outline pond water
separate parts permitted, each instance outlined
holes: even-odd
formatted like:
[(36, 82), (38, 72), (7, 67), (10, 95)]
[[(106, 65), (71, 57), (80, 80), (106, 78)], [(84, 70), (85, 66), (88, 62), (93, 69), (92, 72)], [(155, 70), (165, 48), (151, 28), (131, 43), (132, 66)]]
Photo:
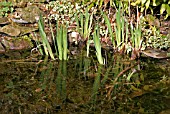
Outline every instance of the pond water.
[(137, 60), (131, 61), (128, 57), (124, 56), (109, 54), (105, 55), (105, 61), (106, 65), (102, 66), (98, 64), (95, 57), (86, 58), (81, 53), (78, 57), (71, 58), (67, 61), (50, 61), (45, 57), (39, 61), (31, 58), (23, 59), (1, 59), (0, 66), (0, 114), (9, 113), (18, 113), (22, 114), (29, 113), (100, 113), (134, 114), (138, 113), (159, 114), (168, 114), (170, 107), (170, 61), (166, 59), (159, 60), (144, 57)]

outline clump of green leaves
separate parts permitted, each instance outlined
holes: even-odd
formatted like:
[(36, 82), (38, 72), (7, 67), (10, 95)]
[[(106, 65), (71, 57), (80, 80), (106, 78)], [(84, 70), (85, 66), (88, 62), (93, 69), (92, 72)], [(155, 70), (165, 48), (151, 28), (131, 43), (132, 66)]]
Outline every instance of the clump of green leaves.
[(42, 16), (40, 16), (40, 20), (38, 21), (39, 31), (40, 35), (42, 39), (43, 48), (44, 48), (45, 55), (48, 55), (46, 56), (50, 55), (50, 57), (54, 60), (55, 60), (54, 55), (52, 51), (52, 49), (48, 40), (46, 34), (44, 30), (44, 24)]
[(168, 18), (166, 17), (170, 16), (170, 5), (169, 7), (170, 1), (168, 0), (136, 0), (135, 2), (131, 2), (131, 5), (134, 6), (139, 6), (141, 8), (141, 12), (145, 11), (145, 13), (147, 9), (151, 9), (150, 10), (152, 13), (153, 15), (153, 7), (161, 6), (160, 7), (159, 11), (160, 9), (160, 14), (163, 14), (166, 10), (166, 14), (165, 18)]
[(12, 3), (10, 2), (3, 1), (5, 2), (0, 2), (0, 17), (7, 17), (8, 15), (8, 13), (12, 13), (14, 9)]
[(67, 41), (67, 26), (61, 25), (59, 27), (59, 23), (57, 22), (56, 26), (57, 32), (56, 39), (58, 50), (59, 60), (67, 60), (67, 44), (68, 46)]
[(166, 36), (159, 33), (161, 32), (155, 28), (151, 29), (153, 30), (146, 29), (145, 33), (144, 31), (144, 36), (146, 39), (144, 40), (146, 40), (144, 44), (142, 44), (146, 47), (149, 47), (159, 49), (166, 49), (170, 48), (170, 41), (169, 37), (168, 39), (169, 35)]
[(160, 21), (160, 20), (153, 16), (154, 15), (148, 14), (146, 16), (141, 18), (141, 24), (143, 28), (142, 30), (143, 32), (143, 36), (145, 39), (143, 43), (143, 47), (146, 47), (144, 48), (148, 47), (152, 48), (161, 49), (159, 50), (163, 49), (168, 50), (166, 49), (170, 48), (170, 41), (169, 37), (168, 39), (169, 35), (161, 34), (160, 30), (160, 26), (163, 26)]
[[(55, 50), (56, 54), (53, 53), (52, 48), (49, 41), (48, 42), (47, 36), (44, 30), (44, 22), (42, 16), (40, 16), (40, 20), (38, 21), (39, 31), (40, 35), (42, 39), (42, 47), (44, 48), (39, 47), (39, 51), (41, 54), (42, 55), (46, 55), (51, 57), (51, 59), (55, 60), (55, 55), (58, 55), (59, 56), (59, 60), (67, 60), (67, 26), (66, 26), (62, 24), (59, 27), (59, 22), (57, 21), (56, 25), (57, 33), (55, 37), (52, 29), (51, 22), (50, 25), (51, 32), (53, 39), (53, 43), (55, 47)], [(41, 42), (37, 42), (38, 46), (41, 46)], [(58, 51), (57, 49), (58, 47)]]
[(71, 24), (75, 21), (75, 17), (74, 14), (77, 13), (83, 12), (83, 6), (82, 6), (77, 3), (72, 3), (72, 1), (70, 0), (63, 0), (61, 3), (61, 0), (58, 0), (54, 1), (49, 2), (48, 6), (47, 4), (48, 9), (52, 12), (51, 13), (48, 18), (51, 19), (57, 20), (62, 22), (64, 23)]
[(75, 18), (77, 26), (76, 28), (77, 30), (84, 39), (88, 39), (89, 38), (92, 27), (93, 13), (90, 15), (90, 14), (86, 8), (85, 14), (82, 13), (82, 11), (78, 17), (78, 15), (76, 12)]

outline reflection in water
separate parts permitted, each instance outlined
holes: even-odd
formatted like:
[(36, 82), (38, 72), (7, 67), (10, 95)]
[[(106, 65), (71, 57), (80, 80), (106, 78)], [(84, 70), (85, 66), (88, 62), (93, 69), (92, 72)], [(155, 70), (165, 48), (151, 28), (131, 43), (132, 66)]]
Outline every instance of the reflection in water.
[(92, 99), (94, 105), (97, 104), (96, 99), (97, 101), (97, 97), (98, 91), (100, 87), (101, 73), (102, 67), (104, 66), (100, 65), (99, 64), (97, 71), (97, 75), (95, 77), (93, 86)]
[(114, 56), (108, 56), (107, 66), (100, 66), (96, 60), (96, 62), (92, 59), (81, 56), (80, 59), (65, 61), (48, 61), (47, 57), (43, 62), (39, 63), (28, 61), (4, 61), (0, 62), (0, 108), (0, 113), (61, 113), (71, 113), (80, 112), (95, 113), (93, 112), (99, 113), (103, 112), (108, 113), (154, 113), (158, 113), (163, 110), (169, 109), (170, 105), (168, 101), (170, 101), (170, 89), (169, 87), (170, 83), (169, 78), (170, 66), (162, 67), (161, 61), (157, 61), (149, 60), (145, 62), (131, 61), (130, 62), (128, 58), (116, 55)]
[(56, 82), (55, 80), (56, 84), (56, 91), (57, 95), (59, 98), (60, 99), (63, 101), (67, 100), (66, 99), (66, 85), (67, 71), (67, 61), (59, 61), (59, 67), (57, 73)]

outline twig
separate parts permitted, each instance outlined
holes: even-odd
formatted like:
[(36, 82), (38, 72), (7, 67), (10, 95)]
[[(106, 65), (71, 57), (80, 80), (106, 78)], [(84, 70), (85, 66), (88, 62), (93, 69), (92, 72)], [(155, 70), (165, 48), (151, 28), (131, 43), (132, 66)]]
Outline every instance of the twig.
[(128, 67), (122, 71), (118, 74), (114, 81), (115, 84), (116, 82), (120, 76), (121, 76), (126, 72), (132, 68), (139, 64), (139, 60), (137, 63), (129, 67)]
[[(139, 60), (137, 63), (129, 67), (128, 67), (119, 73), (115, 79), (113, 83), (114, 83), (110, 88), (108, 92), (107, 96), (110, 96), (110, 94), (113, 89), (114, 85), (117, 81), (120, 76), (121, 76), (126, 72), (140, 63)], [(109, 98), (110, 100), (110, 97)]]

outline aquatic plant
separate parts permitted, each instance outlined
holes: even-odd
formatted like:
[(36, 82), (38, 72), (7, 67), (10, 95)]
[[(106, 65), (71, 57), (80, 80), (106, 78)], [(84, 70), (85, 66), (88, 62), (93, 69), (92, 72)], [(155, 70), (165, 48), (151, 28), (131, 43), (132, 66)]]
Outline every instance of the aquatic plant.
[(78, 13), (75, 14), (75, 18), (77, 26), (76, 29), (84, 39), (88, 39), (90, 35), (91, 30), (92, 28), (90, 27), (92, 27), (93, 13), (91, 14), (89, 14), (88, 10), (86, 7), (85, 16), (83, 12), (81, 12), (78, 16)]
[(66, 60), (67, 60), (67, 29), (64, 25), (63, 28), (63, 44), (62, 42), (63, 46), (63, 59)]
[[(135, 59), (138, 55), (139, 56), (140, 49), (142, 48), (142, 34), (140, 24), (139, 17), (136, 18), (138, 18), (137, 23), (135, 28), (133, 24), (132, 25), (132, 21), (130, 22), (129, 23), (127, 18), (126, 20), (126, 15), (123, 13), (124, 9), (124, 7), (122, 3), (119, 3), (119, 7), (118, 10), (115, 6), (116, 10), (116, 15), (115, 19), (114, 28), (115, 33), (113, 35), (112, 25), (111, 27), (111, 22), (109, 20), (108, 16), (106, 16), (106, 14), (102, 12), (102, 14), (103, 16), (108, 29), (109, 33), (113, 46), (114, 49), (121, 53), (125, 53), (125, 51), (128, 55), (130, 51), (131, 52), (134, 57)], [(130, 10), (129, 12), (129, 16), (131, 14)], [(137, 14), (139, 13), (137, 8)]]
[[(131, 58), (134, 59), (140, 56), (139, 55), (139, 54), (142, 47), (142, 41), (143, 43), (142, 34), (140, 21), (140, 17), (137, 16), (137, 22), (136, 27), (133, 26), (132, 22), (130, 22), (130, 26), (131, 36), (130, 38), (131, 42), (132, 54)], [(137, 15), (139, 14), (138, 7), (137, 8)]]
[(100, 83), (101, 77), (101, 73), (103, 66), (99, 65), (97, 71), (97, 76), (95, 76), (95, 80), (93, 86), (92, 100), (93, 105), (96, 105), (97, 97), (97, 95), (99, 91), (98, 91), (101, 85)]
[(76, 28), (77, 32), (81, 35), (81, 38), (82, 36), (84, 40), (87, 40), (87, 58), (89, 54), (89, 48), (91, 41), (90, 39), (89, 41), (89, 37), (92, 30), (92, 25), (93, 15), (93, 11), (92, 14), (89, 14), (88, 10), (86, 7), (85, 15), (81, 12), (78, 17), (78, 13), (75, 14), (75, 18), (77, 26)]
[(42, 39), (43, 48), (44, 48), (45, 55), (50, 55), (51, 59), (55, 60), (54, 55), (52, 51), (52, 49), (48, 40), (45, 32), (44, 31), (44, 24), (42, 16), (40, 16), (40, 18), (38, 22), (39, 30), (40, 35)]
[(59, 28), (58, 21), (56, 24), (56, 31), (57, 29), (56, 38), (57, 46), (58, 50), (59, 60), (62, 60), (63, 58), (63, 54), (62, 41), (62, 31), (63, 33), (62, 28), (63, 27)]
[(116, 10), (116, 14), (114, 15), (116, 15), (115, 20), (116, 22), (114, 24), (114, 30), (112, 29), (113, 27), (113, 23), (111, 26), (111, 23), (107, 15), (103, 12), (101, 12), (103, 17), (104, 17), (105, 22), (107, 26), (109, 33), (109, 35), (113, 45), (113, 48), (119, 52), (123, 53), (124, 51), (125, 53), (125, 49), (126, 47), (129, 48), (127, 45), (129, 41), (128, 42), (129, 32), (128, 27), (129, 23), (128, 23), (126, 18), (125, 17), (124, 12), (123, 14), (124, 8), (123, 6), (120, 2), (119, 4), (119, 8), (117, 9), (115, 5)]
[(57, 50), (57, 46), (56, 37), (54, 35), (52, 24), (50, 19), (49, 21), (50, 30), (52, 37), (52, 38), (53, 43), (54, 47), (55, 52), (56, 50), (55, 55), (59, 56), (58, 55)]
[[(58, 21), (57, 20), (56, 27), (57, 32), (56, 34), (56, 38), (54, 35), (51, 25), (51, 23), (49, 23), (51, 31), (53, 44), (55, 48), (54, 49), (56, 53), (56, 55), (60, 56), (59, 57), (59, 60), (67, 60), (67, 28), (66, 26), (61, 24), (60, 26)], [(50, 57), (54, 60), (56, 59), (54, 58), (55, 54), (53, 54), (51, 45), (50, 44), (48, 40), (45, 32), (44, 31), (44, 24), (42, 18), (42, 16), (40, 16), (40, 19), (38, 23), (39, 28), (39, 32), (42, 39), (43, 50), (44, 50), (45, 55), (50, 55)], [(42, 55), (43, 55), (43, 52), (40, 46), (39, 50)], [(40, 45), (40, 42), (37, 42), (37, 45)]]
[(115, 40), (113, 34), (113, 32), (110, 21), (109, 20), (109, 19), (104, 12), (101, 11), (101, 12), (103, 16), (105, 21), (108, 28), (109, 33), (110, 37), (111, 40), (114, 48), (115, 50), (116, 45), (115, 44)]
[[(121, 13), (121, 6), (120, 4), (118, 11), (116, 13), (116, 23), (114, 27), (116, 36), (116, 46), (119, 52), (123, 47), (124, 45), (124, 41), (125, 39), (124, 40), (125, 33), (124, 35), (125, 31), (124, 29), (125, 25), (125, 21), (123, 13), (124, 12)], [(122, 12), (123, 10), (123, 8), (122, 6)], [(127, 30), (126, 32), (128, 32)]]
[(139, 57), (139, 53), (141, 48), (142, 48), (142, 40), (141, 36), (142, 38), (141, 31), (140, 27), (133, 28), (133, 25), (131, 25), (131, 35), (132, 49), (132, 54), (136, 54), (134, 55)]
[(96, 25), (95, 30), (93, 34), (93, 38), (96, 50), (96, 55), (98, 60), (100, 64), (104, 64), (104, 63), (101, 51), (101, 45), (99, 37), (100, 37), (99, 34), (99, 30), (98, 25)]
[(57, 32), (56, 39), (59, 55), (59, 60), (67, 60), (67, 30), (66, 26), (62, 25), (59, 26), (59, 24), (57, 21), (56, 26)]

